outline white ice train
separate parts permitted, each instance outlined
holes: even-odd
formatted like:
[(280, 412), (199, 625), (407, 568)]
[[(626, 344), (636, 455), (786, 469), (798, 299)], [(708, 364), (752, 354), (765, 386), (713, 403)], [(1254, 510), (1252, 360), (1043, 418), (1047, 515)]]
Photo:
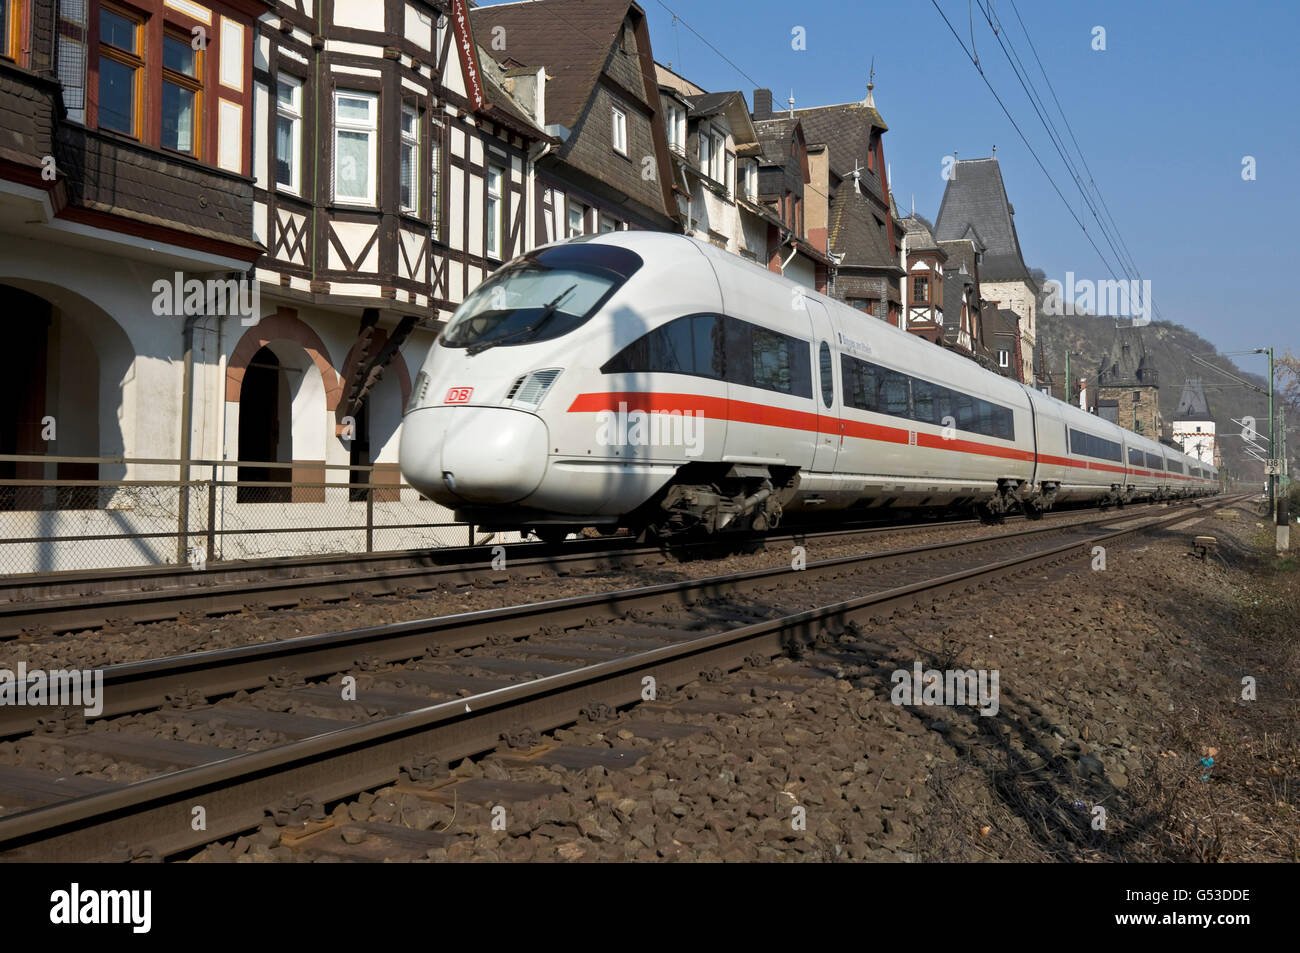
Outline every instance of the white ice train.
[(416, 380), (401, 433), (400, 467), (407, 481), (425, 495), (456, 510), (459, 519), (489, 528), (531, 530), (547, 540), (589, 526), (610, 532), (623, 527), (665, 535), (695, 529), (771, 528), (785, 512), (974, 506), (994, 517), (1017, 508), (1032, 516), (1061, 501), (1123, 502), (1216, 493), (1216, 469), (1014, 381), (705, 243), (678, 234), (615, 232), (545, 246), (504, 265), (467, 298), (431, 349)]

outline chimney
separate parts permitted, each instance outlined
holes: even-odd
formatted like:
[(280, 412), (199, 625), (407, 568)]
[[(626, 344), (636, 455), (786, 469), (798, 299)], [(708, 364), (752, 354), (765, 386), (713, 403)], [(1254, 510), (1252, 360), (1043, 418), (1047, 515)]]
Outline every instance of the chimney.
[(772, 90), (764, 88), (754, 90), (753, 99), (754, 105), (753, 116), (754, 120), (766, 120), (772, 118)]

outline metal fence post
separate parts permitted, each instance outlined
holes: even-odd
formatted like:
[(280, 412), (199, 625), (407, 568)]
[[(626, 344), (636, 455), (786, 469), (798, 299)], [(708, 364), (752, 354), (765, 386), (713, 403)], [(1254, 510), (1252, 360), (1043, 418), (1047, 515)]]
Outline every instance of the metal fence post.
[(374, 472), (373, 467), (367, 475), (366, 502), (366, 552), (371, 554), (374, 550)]
[(208, 490), (207, 525), (207, 560), (211, 562), (215, 561), (215, 533), (217, 478), (217, 469), (214, 463), (211, 469), (211, 477)]
[(189, 468), (186, 461), (181, 461), (178, 470), (179, 483), (177, 487), (178, 498), (177, 527), (177, 552), (176, 563), (181, 564), (188, 562), (188, 550), (189, 490), (188, 486)]

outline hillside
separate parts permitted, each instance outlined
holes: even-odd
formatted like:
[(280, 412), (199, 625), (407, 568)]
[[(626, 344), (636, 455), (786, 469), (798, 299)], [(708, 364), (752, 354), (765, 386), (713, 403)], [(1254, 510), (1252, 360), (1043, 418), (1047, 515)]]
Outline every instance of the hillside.
[[(1267, 431), (1268, 400), (1266, 394), (1259, 394), (1189, 359), (1191, 353), (1261, 388), (1268, 389), (1265, 375), (1240, 369), (1231, 359), (1221, 356), (1210, 342), (1177, 323), (1155, 320), (1142, 331), (1144, 345), (1159, 374), (1161, 410), (1167, 424), (1174, 418), (1185, 381), (1196, 377), (1202, 381), (1215, 423), (1225, 467), (1240, 480), (1263, 481), (1262, 467), (1243, 454), (1240, 425), (1231, 422), (1246, 415), (1255, 416), (1261, 434)], [(1087, 377), (1095, 389), (1099, 367), (1113, 340), (1115, 322), (1113, 318), (1083, 315), (1067, 316), (1043, 316), (1038, 328), (1045, 350), (1047, 363), (1057, 380), (1064, 380), (1065, 352), (1071, 351), (1071, 377)], [(1266, 367), (1263, 357), (1244, 357), (1252, 366)], [(1243, 350), (1252, 343), (1243, 340)]]

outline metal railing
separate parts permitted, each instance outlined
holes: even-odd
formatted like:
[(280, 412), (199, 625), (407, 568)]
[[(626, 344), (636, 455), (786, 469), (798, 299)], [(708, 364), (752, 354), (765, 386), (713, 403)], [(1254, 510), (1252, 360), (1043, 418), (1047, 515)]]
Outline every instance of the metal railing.
[(454, 520), (450, 510), (431, 501), (402, 481), (395, 466), (253, 461), (0, 455), (0, 575), (185, 563), (195, 565), (261, 558), (402, 550), (474, 543), (474, 527)]

